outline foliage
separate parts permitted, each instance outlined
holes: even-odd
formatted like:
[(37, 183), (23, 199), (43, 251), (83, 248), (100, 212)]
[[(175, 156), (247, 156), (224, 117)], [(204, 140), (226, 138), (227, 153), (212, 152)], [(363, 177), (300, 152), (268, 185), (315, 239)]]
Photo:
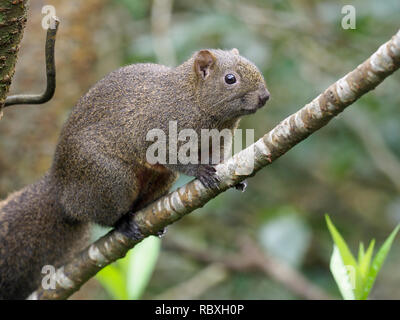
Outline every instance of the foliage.
[(334, 247), (330, 265), (331, 271), (342, 295), (345, 300), (363, 300), (367, 299), (377, 276), (391, 247), (393, 241), (400, 227), (400, 224), (394, 229), (378, 251), (375, 257), (372, 260), (375, 242), (375, 238), (371, 241), (366, 251), (362, 242), (359, 244), (358, 261), (354, 258), (346, 243), (330, 219), (326, 214), (326, 222), (329, 230), (334, 241)]
[(158, 237), (150, 236), (137, 245), (135, 248), (129, 251), (125, 258), (121, 259), (101, 270), (96, 276), (99, 281), (107, 291), (110, 296), (114, 299), (124, 300), (129, 299), (139, 299), (143, 293), (149, 281), (154, 269), (159, 254), (161, 241)]

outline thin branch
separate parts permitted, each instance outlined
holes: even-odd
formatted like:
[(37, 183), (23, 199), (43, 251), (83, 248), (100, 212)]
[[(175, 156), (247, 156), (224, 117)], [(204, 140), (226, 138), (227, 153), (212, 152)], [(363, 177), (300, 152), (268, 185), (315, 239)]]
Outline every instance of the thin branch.
[[(217, 166), (217, 173), (221, 180), (218, 190), (206, 189), (197, 179), (154, 202), (136, 213), (132, 219), (140, 229), (144, 237), (156, 233), (196, 209), (203, 206), (210, 200), (219, 194), (257, 172), (278, 158), (313, 133), (325, 125), (334, 117), (363, 95), (377, 86), (388, 76), (400, 67), (400, 31), (389, 41), (381, 46), (370, 58), (328, 88), (310, 103), (284, 120), (254, 144), (238, 153), (231, 158)], [(64, 299), (79, 289), (81, 285), (107, 265), (124, 256), (138, 241), (129, 239), (117, 231), (113, 230), (78, 254), (66, 265), (58, 269), (56, 277), (57, 282), (56, 288), (47, 290), (40, 288), (30, 295), (29, 299)], [(251, 171), (244, 176), (237, 173), (247, 169)]]
[[(222, 265), (228, 270), (236, 272), (244, 272), (255, 271), (262, 272), (273, 280), (279, 283), (296, 295), (302, 298), (312, 300), (328, 300), (333, 298), (322, 289), (312, 283), (299, 272), (288, 264), (272, 256), (265, 253), (250, 237), (245, 236), (239, 239), (238, 244), (240, 249), (238, 253), (221, 256), (211, 249), (203, 250), (197, 250), (177, 241), (169, 242), (166, 247), (174, 249), (195, 259), (213, 265)], [(161, 295), (167, 297), (167, 295)]]
[[(387, 145), (382, 135), (377, 128), (368, 118), (365, 111), (360, 110), (358, 111), (352, 110), (344, 115), (343, 119), (345, 123), (360, 139), (375, 166), (386, 177), (400, 193), (400, 162), (392, 151)], [(304, 46), (304, 41), (297, 41), (296, 45), (310, 61), (307, 67), (311, 74), (319, 73), (321, 75), (318, 78), (324, 77), (324, 81), (332, 77), (323, 76), (320, 69), (326, 70), (327, 68), (331, 71), (341, 69), (349, 65), (336, 57), (327, 50), (309, 43)], [(320, 85), (321, 80), (312, 79), (316, 86)], [(313, 49), (310, 50), (310, 44)]]
[(151, 15), (151, 21), (152, 41), (155, 54), (159, 63), (169, 66), (176, 66), (176, 55), (172, 43), (170, 35), (170, 29), (172, 17), (173, 0), (154, 0), (152, 4)]
[(42, 104), (48, 102), (53, 96), (55, 91), (56, 85), (56, 79), (55, 56), (55, 46), (56, 34), (58, 29), (59, 23), (59, 19), (56, 17), (52, 17), (52, 21), (50, 22), (50, 26), (47, 31), (45, 48), (46, 70), (47, 82), (47, 86), (45, 92), (41, 94), (27, 94), (15, 95), (7, 97), (4, 107), (20, 104)]
[(223, 265), (219, 263), (212, 263), (206, 267), (191, 278), (182, 283), (170, 288), (158, 295), (153, 298), (155, 300), (186, 300), (197, 299), (210, 289), (224, 281), (226, 281), (229, 275), (229, 270)]
[(350, 114), (344, 118), (344, 119), (349, 128), (355, 132), (361, 140), (366, 150), (369, 154), (376, 167), (393, 185), (400, 194), (400, 163), (396, 156), (387, 145), (382, 135), (368, 118), (363, 114), (359, 114), (355, 117)]

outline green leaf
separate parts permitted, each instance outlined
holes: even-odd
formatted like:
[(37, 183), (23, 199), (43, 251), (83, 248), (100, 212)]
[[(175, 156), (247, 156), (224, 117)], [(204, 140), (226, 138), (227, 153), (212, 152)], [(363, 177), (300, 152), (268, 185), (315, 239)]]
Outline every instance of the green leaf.
[(346, 243), (331, 221), (328, 215), (326, 214), (325, 216), (327, 225), (332, 237), (334, 242), (338, 248), (339, 251), (342, 258), (343, 263), (347, 266), (348, 265), (352, 266), (357, 269), (357, 263)]
[(359, 259), (358, 266), (356, 270), (356, 285), (354, 290), (355, 294), (355, 298), (358, 300), (364, 300), (363, 295), (364, 297), (364, 290), (370, 263), (373, 251), (375, 240), (372, 240), (366, 252), (360, 256), (359, 255)]
[(377, 253), (373, 261), (367, 277), (362, 298), (367, 300), (367, 298), (376, 278), (378, 273), (382, 266), (388, 253), (389, 252), (393, 241), (399, 230), (400, 226), (400, 225), (398, 225), (389, 236), (384, 243)]
[(370, 243), (370, 244), (365, 254), (361, 260), (359, 262), (359, 269), (362, 276), (365, 281), (369, 271), (370, 263), (372, 257), (375, 241), (375, 239), (373, 239)]
[(123, 273), (119, 268), (113, 264), (104, 268), (97, 273), (96, 277), (99, 282), (103, 286), (113, 299), (124, 300), (128, 299), (128, 296), (126, 288), (125, 277)]
[(115, 263), (120, 271), (121, 271), (125, 278), (126, 278), (127, 275), (129, 271), (129, 258), (132, 253), (134, 249), (133, 249), (129, 251), (128, 252), (124, 258), (118, 259)]
[(127, 288), (129, 299), (139, 299), (143, 293), (152, 275), (159, 253), (161, 245), (161, 241), (158, 237), (150, 236), (145, 239), (137, 245), (135, 247), (129, 254), (129, 269), (127, 275)]
[(363, 259), (363, 258), (365, 254), (363, 242), (360, 242), (358, 256), (358, 264), (360, 264)]
[(347, 268), (343, 262), (342, 257), (337, 246), (335, 244), (333, 247), (333, 253), (331, 257), (330, 265), (330, 269), (341, 293), (343, 299), (348, 300), (354, 300), (355, 298), (353, 287), (354, 287), (350, 279)]

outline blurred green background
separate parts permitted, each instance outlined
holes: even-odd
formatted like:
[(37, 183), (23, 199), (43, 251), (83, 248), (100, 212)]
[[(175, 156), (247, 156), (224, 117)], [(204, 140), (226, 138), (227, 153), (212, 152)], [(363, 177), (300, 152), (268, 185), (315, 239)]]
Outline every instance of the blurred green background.
[[(203, 48), (238, 48), (241, 54), (254, 62), (263, 73), (272, 97), (265, 108), (241, 121), (241, 128), (254, 128), (257, 139), (286, 117), (308, 103), (330, 84), (343, 76), (367, 58), (400, 28), (400, 4), (399, 0), (317, 1), (295, 0), (291, 1), (177, 0), (127, 0), (47, 1), (35, 0), (31, 6), (11, 93), (39, 91), (45, 86), (43, 52), (45, 32), (41, 28), (41, 6), (53, 3), (61, 20), (56, 50), (57, 70), (57, 89), (55, 98), (44, 106), (29, 107), (17, 106), (4, 111), (4, 117), (0, 124), (0, 198), (40, 177), (49, 166), (61, 126), (78, 98), (104, 75), (122, 65), (140, 62), (156, 62), (173, 66), (184, 61), (196, 50)], [(324, 214), (328, 213), (355, 253), (359, 241), (367, 242), (375, 236), (379, 245), (400, 220), (400, 143), (399, 95), (400, 76), (397, 72), (375, 90), (362, 98), (329, 124), (251, 179), (245, 193), (229, 190), (192, 214), (170, 227), (162, 240), (159, 255), (155, 244), (155, 267), (137, 298), (150, 299), (297, 299), (326, 297), (341, 298), (329, 270), (332, 241), (325, 224)], [(396, 240), (371, 295), (372, 299), (400, 299), (400, 241)], [(73, 299), (106, 299), (117, 297), (92, 278)], [(341, 9), (346, 3), (356, 7), (356, 30), (344, 30), (341, 26)], [(189, 181), (189, 177), (181, 177), (179, 185)], [(137, 254), (136, 263), (147, 260)]]

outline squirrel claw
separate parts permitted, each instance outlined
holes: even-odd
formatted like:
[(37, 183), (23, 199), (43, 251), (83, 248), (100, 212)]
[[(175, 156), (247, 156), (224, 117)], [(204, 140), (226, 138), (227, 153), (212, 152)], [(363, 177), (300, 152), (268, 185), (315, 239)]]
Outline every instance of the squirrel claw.
[(164, 228), (156, 233), (156, 235), (159, 239), (160, 238), (164, 237), (167, 231), (167, 227), (164, 227)]
[(240, 182), (234, 186), (235, 189), (241, 191), (241, 192), (245, 192), (246, 189), (248, 185), (247, 179), (245, 180), (244, 180), (241, 182)]
[(219, 184), (220, 180), (216, 174), (216, 170), (213, 166), (209, 165), (203, 165), (199, 167), (199, 168), (196, 176), (205, 187), (211, 189), (219, 189)]
[(121, 218), (117, 223), (115, 227), (116, 230), (124, 235), (130, 239), (135, 240), (140, 240), (144, 238), (144, 236), (139, 227), (133, 219), (131, 214), (127, 214)]

